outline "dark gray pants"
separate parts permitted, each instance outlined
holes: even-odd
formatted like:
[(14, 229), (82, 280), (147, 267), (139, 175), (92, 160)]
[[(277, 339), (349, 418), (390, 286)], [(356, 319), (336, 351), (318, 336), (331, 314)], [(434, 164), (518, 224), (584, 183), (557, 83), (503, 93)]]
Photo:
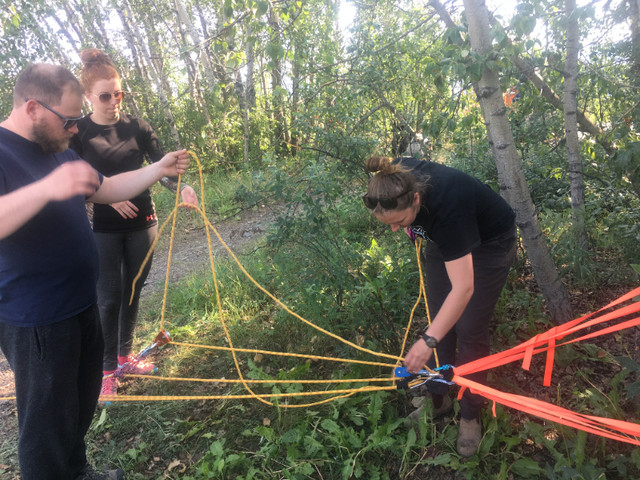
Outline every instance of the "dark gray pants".
[(74, 480), (87, 464), (84, 438), (92, 420), (100, 390), (102, 374), (101, 368), (103, 344), (97, 310), (95, 306), (75, 316), (51, 325), (39, 327), (15, 327), (0, 322), (0, 346), (14, 372), (19, 428), (18, 453), (22, 480)]
[[(440, 364), (461, 365), (490, 354), (490, 325), (496, 303), (505, 284), (511, 266), (515, 258), (516, 246), (515, 229), (481, 245), (472, 252), (474, 273), (474, 292), (464, 312), (452, 330), (439, 342), (437, 350)], [(425, 273), (426, 291), (431, 319), (435, 317), (451, 289), (451, 285), (442, 256), (437, 246), (428, 240), (422, 252), (423, 269)], [(462, 417), (466, 419), (477, 418), (484, 403), (483, 397), (471, 394), (467, 389), (460, 403)], [(434, 383), (427, 386), (430, 392), (435, 395), (443, 395), (446, 391), (446, 386)], [(467, 376), (471, 380), (481, 383), (486, 383), (487, 371)], [(434, 367), (436, 363), (432, 357), (428, 365)]]
[(137, 321), (140, 293), (151, 267), (151, 258), (147, 264), (135, 287), (135, 294), (131, 305), (129, 305), (133, 282), (147, 253), (157, 234), (158, 227), (156, 225), (146, 229), (124, 233), (94, 233), (100, 256), (100, 272), (97, 287), (99, 308), (105, 344), (103, 366), (104, 371), (113, 371), (118, 367), (117, 356), (126, 356), (132, 353), (134, 331)]

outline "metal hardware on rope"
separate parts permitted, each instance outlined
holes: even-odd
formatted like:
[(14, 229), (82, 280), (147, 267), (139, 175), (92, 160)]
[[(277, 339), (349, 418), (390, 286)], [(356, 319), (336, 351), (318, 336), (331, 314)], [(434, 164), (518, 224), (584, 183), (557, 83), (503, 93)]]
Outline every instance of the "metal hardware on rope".
[(395, 376), (402, 379), (397, 382), (397, 388), (405, 390), (415, 388), (429, 382), (443, 383), (449, 385), (453, 385), (456, 383), (452, 381), (454, 374), (452, 365), (444, 365), (433, 370), (429, 370), (425, 369), (421, 370), (416, 373), (411, 373), (407, 371), (406, 367), (397, 367), (394, 371)]
[(158, 333), (153, 344), (143, 350), (131, 360), (118, 367), (112, 375), (117, 378), (121, 378), (137, 366), (139, 362), (143, 360), (147, 355), (157, 348), (171, 342), (171, 336), (169, 332), (165, 330)]

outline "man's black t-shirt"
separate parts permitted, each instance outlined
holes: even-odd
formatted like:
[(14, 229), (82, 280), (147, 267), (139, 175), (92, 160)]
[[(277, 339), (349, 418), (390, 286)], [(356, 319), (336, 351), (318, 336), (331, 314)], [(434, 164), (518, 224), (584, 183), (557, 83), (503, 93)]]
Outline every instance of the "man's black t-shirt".
[(412, 170), (416, 177), (428, 185), (426, 192), (421, 193), (422, 207), (411, 227), (415, 234), (436, 242), (446, 262), (463, 257), (482, 244), (514, 229), (515, 213), (505, 200), (488, 186), (466, 173), (437, 163), (419, 160), (409, 157), (403, 157), (395, 161)]

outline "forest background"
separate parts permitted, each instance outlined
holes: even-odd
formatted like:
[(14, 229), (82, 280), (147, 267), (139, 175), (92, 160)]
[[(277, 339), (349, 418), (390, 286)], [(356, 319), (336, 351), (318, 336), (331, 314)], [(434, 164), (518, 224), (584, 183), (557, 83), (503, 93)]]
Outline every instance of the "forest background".
[[(409, 313), (419, 291), (414, 246), (374, 221), (360, 200), (368, 179), (363, 162), (372, 151), (394, 155), (410, 154), (465, 170), (499, 190), (516, 210), (521, 242), (518, 258), (497, 309), (493, 343), (496, 352), (575, 317), (599, 308), (638, 284), (640, 225), (640, 109), (640, 2), (634, 0), (593, 1), (523, 0), (496, 7), (477, 0), (353, 2), (347, 6), (327, 0), (122, 0), (6, 1), (0, 12), (0, 113), (9, 115), (15, 78), (30, 61), (50, 61), (79, 72), (79, 50), (90, 47), (102, 48), (115, 60), (124, 81), (126, 111), (151, 122), (166, 149), (189, 148), (202, 162), (206, 209), (213, 223), (248, 210), (271, 207), (279, 213), (276, 227), (241, 258), (249, 274), (300, 315), (360, 346), (397, 355)], [(411, 428), (404, 416), (411, 410), (412, 392), (359, 394), (309, 409), (278, 409), (248, 400), (116, 404), (101, 410), (91, 431), (91, 453), (98, 464), (119, 465), (133, 478), (444, 478), (640, 478), (639, 450), (504, 409), (483, 418), (485, 435), (478, 455), (464, 461), (455, 454), (456, 417)], [(245, 347), (352, 358), (361, 355), (301, 324), (255, 288), (227, 257), (218, 256), (224, 308), (220, 312), (207, 260), (187, 278), (170, 285), (166, 321), (173, 336), (213, 344), (226, 344), (220, 316), (227, 315), (232, 343)], [(540, 365), (526, 373), (515, 367), (492, 373), (489, 380), (500, 389), (533, 396), (582, 412), (637, 422), (638, 414), (638, 331), (634, 330), (559, 351), (552, 388), (539, 387)], [(389, 373), (373, 366), (333, 365), (246, 353), (238, 362), (250, 378), (292, 380), (302, 378), (364, 378)], [(235, 375), (231, 356), (166, 348), (157, 357), (162, 372), (182, 377), (215, 378)], [(243, 393), (240, 386), (135, 381), (125, 391), (143, 394)], [(138, 339), (141, 347), (158, 333), (159, 292), (147, 300)], [(15, 448), (4, 442), (0, 451), (0, 474), (16, 475)], [(170, 216), (174, 199), (159, 189), (155, 198), (161, 218)], [(203, 228), (201, 219), (192, 211), (179, 220), (182, 230)], [(292, 384), (267, 384), (267, 391), (296, 392), (302, 387)], [(195, 167), (185, 179), (197, 187), (199, 180)], [(413, 327), (417, 331), (427, 320), (421, 316)]]

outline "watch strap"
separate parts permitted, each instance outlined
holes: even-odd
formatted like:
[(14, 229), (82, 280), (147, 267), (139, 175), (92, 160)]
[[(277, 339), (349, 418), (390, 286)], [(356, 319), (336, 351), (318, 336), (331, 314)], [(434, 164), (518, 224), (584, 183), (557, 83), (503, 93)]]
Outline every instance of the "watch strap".
[(425, 342), (428, 347), (433, 349), (437, 348), (438, 343), (437, 339), (433, 337), (428, 335), (426, 333), (421, 336), (421, 339)]

